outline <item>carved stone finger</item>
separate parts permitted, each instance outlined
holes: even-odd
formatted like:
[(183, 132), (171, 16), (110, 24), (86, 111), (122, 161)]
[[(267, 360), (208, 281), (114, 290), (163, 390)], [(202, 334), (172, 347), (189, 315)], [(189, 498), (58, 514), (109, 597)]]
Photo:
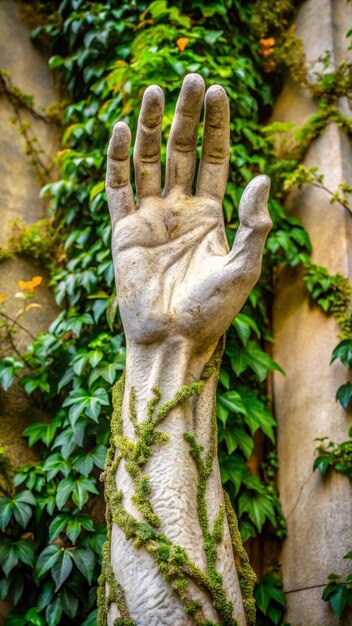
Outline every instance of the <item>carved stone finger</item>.
[(224, 89), (219, 85), (213, 85), (207, 92), (205, 98), (205, 118), (201, 158), (198, 177), (197, 188), (197, 195), (202, 196), (209, 196), (217, 200), (222, 203), (226, 187), (228, 172), (229, 153), (230, 141), (230, 115), (228, 98)]
[(242, 276), (248, 280), (249, 290), (252, 288), (259, 278), (261, 269), (262, 258), (265, 242), (272, 225), (272, 221), (268, 209), (268, 199), (270, 187), (270, 179), (266, 176), (261, 175), (256, 177), (248, 184), (243, 193), (240, 204), (239, 213), (240, 225), (236, 234), (232, 249), (226, 258), (226, 266), (230, 267), (235, 276)]
[(191, 194), (191, 190), (194, 176), (196, 161), (196, 151), (199, 120), (203, 102), (204, 94), (204, 80), (199, 74), (190, 74), (185, 77), (177, 103), (175, 114), (171, 129), (167, 147), (167, 158), (166, 167), (165, 190), (164, 195), (168, 194), (172, 188), (177, 187), (186, 194)]
[(130, 182), (130, 157), (131, 135), (129, 127), (123, 122), (118, 122), (114, 127), (112, 136), (109, 144), (108, 151), (106, 182), (106, 187), (110, 214), (113, 222), (122, 218), (135, 210), (133, 195), (133, 191)]
[(136, 141), (134, 152), (134, 163), (137, 194), (139, 201), (144, 197), (151, 196), (160, 195), (161, 191), (161, 174), (160, 155), (162, 123), (164, 107), (164, 95), (161, 89), (154, 85), (147, 88), (144, 94), (138, 122)]

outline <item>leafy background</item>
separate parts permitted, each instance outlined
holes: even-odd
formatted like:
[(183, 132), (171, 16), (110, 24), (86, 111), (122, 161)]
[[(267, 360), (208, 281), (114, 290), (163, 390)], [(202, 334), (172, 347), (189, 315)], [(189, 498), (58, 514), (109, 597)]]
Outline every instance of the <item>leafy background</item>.
[[(52, 417), (49, 423), (36, 422), (24, 431), (29, 446), (36, 446), (40, 460), (13, 473), (3, 449), (1, 458), (4, 478), (0, 503), (1, 543), (0, 552), (3, 574), (0, 583), (0, 598), (11, 597), (14, 606), (5, 625), (71, 625), (93, 626), (96, 622), (96, 586), (105, 534), (99, 478), (108, 445), (112, 386), (124, 369), (125, 343), (116, 303), (110, 245), (111, 231), (104, 188), (105, 155), (110, 132), (116, 120), (126, 120), (134, 134), (143, 90), (152, 83), (160, 84), (166, 95), (162, 159), (182, 78), (189, 72), (201, 72), (208, 86), (219, 82), (228, 92), (231, 110), (231, 166), (224, 207), (227, 235), (231, 244), (238, 225), (237, 209), (244, 186), (257, 173), (270, 174), (273, 184), (269, 208), (275, 224), (266, 245), (262, 277), (229, 330), (217, 398), (219, 452), (222, 480), (236, 508), (244, 542), (270, 541), (273, 557), (256, 587), (257, 624), (282, 624), (285, 601), (274, 549), (287, 532), (274, 479), (278, 466), (276, 450), (276, 423), (272, 410), (271, 373), (282, 369), (270, 356), (272, 339), (270, 313), (274, 269), (279, 265), (304, 266), (308, 291), (324, 310), (344, 318), (343, 341), (335, 355), (349, 367), (352, 362), (350, 314), (351, 291), (342, 277), (334, 277), (309, 263), (310, 240), (299, 221), (287, 215), (283, 206), (284, 186), (311, 182), (305, 169), (297, 170), (306, 148), (334, 113), (331, 105), (339, 90), (318, 93), (320, 116), (300, 131), (300, 150), (278, 159), (273, 148), (276, 128), (266, 127), (276, 94), (282, 83), (283, 59), (294, 75), (297, 62), (289, 53), (293, 35), (288, 26), (294, 3), (238, 0), (155, 2), (109, 0), (103, 3), (86, 0), (53, 1), (36, 5), (38, 25), (33, 32), (34, 40), (51, 46), (49, 65), (62, 84), (65, 102), (46, 113), (61, 129), (62, 149), (55, 160), (60, 172), (58, 179), (44, 184), (41, 194), (48, 199), (49, 215), (38, 227), (22, 230), (17, 237), (18, 253), (34, 254), (43, 267), (49, 268), (53, 293), (61, 311), (47, 332), (39, 334), (23, 355), (10, 354), (0, 361), (0, 382), (6, 390), (17, 378), (34, 405), (39, 405)], [(324, 473), (336, 463), (336, 455), (321, 442), (316, 466)], [(38, 285), (30, 281), (21, 287), (25, 302), (34, 303)], [(339, 394), (346, 409), (352, 395), (352, 385)], [(334, 578), (325, 599), (338, 594), (339, 578)], [(344, 605), (337, 606), (341, 613), (350, 600), (348, 583), (343, 585)], [(41, 152), (32, 145), (31, 159), (39, 161)]]

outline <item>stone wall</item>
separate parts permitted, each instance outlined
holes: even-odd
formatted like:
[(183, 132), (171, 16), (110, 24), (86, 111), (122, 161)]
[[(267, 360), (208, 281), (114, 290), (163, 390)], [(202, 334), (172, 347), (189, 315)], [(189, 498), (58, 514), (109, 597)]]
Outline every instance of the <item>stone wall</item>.
[[(16, 126), (12, 122), (14, 115), (14, 110), (5, 94), (0, 92), (0, 124), (1, 128), (0, 143), (0, 206), (1, 214), (0, 245), (6, 247), (11, 228), (11, 222), (18, 218), (31, 225), (46, 214), (44, 203), (39, 199), (40, 183), (36, 172), (25, 153), (26, 145)], [(45, 55), (39, 52), (30, 39), (30, 28), (21, 20), (21, 7), (13, 0), (1, 0), (0, 5), (0, 69), (10, 71), (12, 83), (24, 92), (34, 96), (36, 108), (46, 107), (57, 97), (54, 87), (52, 73), (49, 69)], [(38, 288), (36, 301), (42, 305), (42, 309), (33, 309), (27, 312), (23, 323), (32, 335), (46, 330), (57, 313), (52, 295), (46, 287), (47, 281), (45, 269), (32, 261), (20, 256), (0, 261), (0, 293), (6, 295), (6, 311), (13, 317), (19, 309), (21, 302), (13, 296), (19, 289), (17, 280), (28, 280), (33, 276), (38, 274), (44, 277), (43, 285)], [(22, 389), (14, 384), (6, 394), (0, 389), (1, 446), (5, 446), (5, 451), (17, 465), (30, 460), (34, 455), (20, 435), (28, 423), (37, 419), (39, 410), (28, 403)], [(51, 158), (56, 154), (58, 144), (56, 133), (48, 123), (35, 117), (29, 112), (21, 110), (23, 120), (29, 122), (40, 143)], [(21, 352), (30, 341), (30, 335), (20, 330), (16, 336), (16, 344)], [(13, 349), (7, 345), (1, 345), (3, 354), (14, 354)]]
[[(312, 471), (317, 443), (314, 438), (326, 436), (337, 442), (345, 441), (351, 421), (335, 399), (337, 389), (347, 381), (348, 373), (339, 361), (330, 366), (332, 349), (337, 345), (339, 329), (334, 319), (323, 314), (309, 299), (299, 270), (286, 269), (280, 273), (276, 286), (273, 312), (275, 345), (274, 357), (286, 371), (286, 377), (274, 373), (274, 400), (278, 426), (278, 439), (280, 468), (279, 479), (280, 496), (288, 527), (288, 536), (284, 543), (281, 555), (283, 575), (288, 608), (286, 620), (296, 626), (330, 626), (351, 623), (348, 616), (345, 622), (339, 622), (326, 602), (320, 598), (330, 572), (347, 573), (351, 564), (342, 557), (352, 548), (352, 489), (347, 477), (333, 473), (323, 481), (318, 471)], [(327, 267), (331, 273), (339, 272), (352, 279), (351, 253), (352, 222), (350, 213), (337, 203), (331, 204), (327, 192), (307, 185), (303, 190), (292, 194), (288, 202), (289, 210), (302, 221), (310, 236), (313, 247), (312, 262)], [(315, 60), (328, 49), (332, 52), (331, 63), (337, 63), (346, 57), (346, 33), (352, 22), (352, 5), (342, 0), (308, 0), (301, 5), (296, 21), (298, 36), (302, 38), (308, 62)], [(334, 191), (341, 181), (352, 181), (352, 154), (350, 142), (336, 124), (330, 124), (310, 148), (305, 162), (306, 166), (317, 165), (325, 177), (325, 185)], [(315, 110), (314, 103), (308, 94), (288, 81), (276, 104), (274, 119), (282, 121), (292, 121), (301, 126)], [(348, 113), (347, 102), (340, 102), (343, 112)]]

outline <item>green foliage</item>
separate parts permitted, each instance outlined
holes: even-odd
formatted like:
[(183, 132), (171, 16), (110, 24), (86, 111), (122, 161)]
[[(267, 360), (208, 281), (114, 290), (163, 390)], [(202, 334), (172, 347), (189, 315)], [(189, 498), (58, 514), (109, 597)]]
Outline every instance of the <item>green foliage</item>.
[[(337, 321), (342, 331), (341, 338), (347, 341), (351, 341), (352, 329), (352, 287), (348, 280), (340, 274), (331, 275), (325, 268), (309, 263), (305, 268), (305, 284), (311, 296), (324, 312), (333, 314)], [(338, 347), (336, 357), (334, 350), (332, 361), (340, 357), (339, 354), (340, 347)], [(344, 363), (348, 368), (349, 364)]]
[(16, 375), (23, 369), (23, 363), (17, 360), (13, 357), (4, 357), (0, 362), (0, 382), (2, 386), (5, 391), (10, 387), (14, 380)]
[[(352, 571), (343, 578), (340, 574), (331, 573), (328, 577), (329, 582), (323, 592), (322, 599), (329, 602), (331, 608), (340, 620), (343, 616), (344, 612), (347, 607), (352, 608)], [(346, 554), (343, 558), (346, 559), (352, 559), (352, 551)]]
[(320, 443), (316, 451), (317, 456), (314, 462), (313, 469), (319, 469), (320, 473), (324, 476), (330, 468), (347, 476), (352, 481), (352, 427), (349, 433), (350, 439), (342, 442), (338, 444), (331, 441), (326, 444), (327, 438), (325, 437), (319, 439)]
[(57, 253), (57, 248), (59, 244), (59, 237), (52, 224), (49, 219), (42, 219), (32, 225), (27, 226), (22, 220), (18, 219), (11, 224), (11, 233), (8, 244), (10, 253), (22, 254), (38, 260), (47, 265), (52, 262), (53, 258)]
[(275, 625), (281, 624), (285, 626), (281, 621), (285, 611), (285, 597), (283, 591), (282, 580), (272, 573), (267, 573), (261, 577), (254, 590), (254, 595), (258, 609), (257, 622), (256, 621), (257, 626), (265, 626), (268, 622), (268, 620)]

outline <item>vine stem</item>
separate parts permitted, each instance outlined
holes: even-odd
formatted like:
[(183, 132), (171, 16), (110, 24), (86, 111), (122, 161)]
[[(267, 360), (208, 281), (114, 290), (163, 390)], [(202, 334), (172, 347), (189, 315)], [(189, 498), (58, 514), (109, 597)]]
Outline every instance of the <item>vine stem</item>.
[[(33, 163), (37, 170), (39, 176), (44, 178), (44, 182), (48, 178), (53, 165), (48, 155), (44, 151), (40, 145), (38, 140), (35, 136), (31, 139), (25, 124), (22, 119), (20, 111), (20, 106), (31, 112), (33, 116), (43, 120), (48, 123), (48, 119), (37, 110), (18, 97), (10, 87), (11, 81), (2, 74), (0, 74), (0, 92), (4, 93), (13, 109), (22, 134), (27, 146), (28, 154), (31, 154), (33, 159)], [(39, 151), (44, 154), (49, 163), (49, 167), (45, 164), (39, 155)], [(32, 145), (34, 141), (37, 143), (38, 149), (34, 149)]]
[[(334, 194), (332, 190), (331, 190), (322, 183), (320, 183), (317, 181), (310, 184), (315, 187), (323, 190), (331, 196), (334, 196)], [(352, 215), (352, 210), (350, 206), (346, 203), (335, 197), (334, 202), (337, 202), (344, 208)]]
[(18, 321), (18, 318), (13, 318), (7, 314), (2, 311), (0, 311), (0, 315), (11, 322), (12, 322), (12, 324), (10, 328), (10, 332), (11, 332), (13, 327), (16, 325), (27, 333), (31, 338), (34, 342), (36, 339), (36, 337), (24, 326)]

